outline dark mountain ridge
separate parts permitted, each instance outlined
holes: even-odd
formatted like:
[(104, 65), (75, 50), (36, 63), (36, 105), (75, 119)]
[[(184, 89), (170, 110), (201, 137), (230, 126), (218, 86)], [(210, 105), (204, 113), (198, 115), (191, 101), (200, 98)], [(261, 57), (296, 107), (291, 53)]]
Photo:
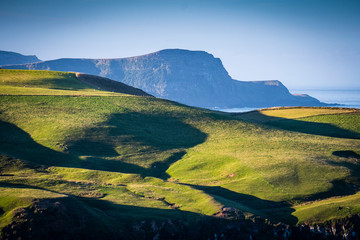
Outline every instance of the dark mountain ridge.
[(327, 105), (307, 95), (296, 96), (291, 94), (285, 86), (279, 80), (263, 81), (239, 81), (231, 78), (219, 58), (215, 58), (213, 55), (203, 51), (194, 51), (178, 49), (168, 49), (140, 56), (126, 58), (106, 59), (75, 59), (67, 58), (33, 63), (5, 66), (3, 68), (67, 71), (80, 72), (109, 78), (129, 85), (141, 89), (146, 92), (157, 97), (169, 99), (189, 105), (201, 107), (218, 107), (222, 108), (245, 107), (302, 106), (320, 106)]

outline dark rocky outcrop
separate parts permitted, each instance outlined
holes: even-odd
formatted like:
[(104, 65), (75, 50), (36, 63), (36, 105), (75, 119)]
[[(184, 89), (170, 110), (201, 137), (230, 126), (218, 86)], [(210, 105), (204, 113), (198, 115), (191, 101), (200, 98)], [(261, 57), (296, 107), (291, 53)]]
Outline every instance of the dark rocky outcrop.
[(229, 108), (238, 107), (263, 107), (286, 106), (321, 106), (326, 105), (307, 95), (292, 95), (288, 90), (281, 82), (276, 80), (264, 81), (238, 81), (231, 78), (223, 66), (221, 60), (206, 52), (202, 51), (194, 51), (175, 49), (169, 49), (141, 56), (127, 58), (113, 59), (61, 59), (20, 65), (4, 66), (4, 68), (21, 69), (31, 69), (65, 71), (79, 72), (96, 75), (109, 78), (143, 90), (148, 93), (157, 97), (169, 99), (192, 106)]
[(0, 65), (4, 65), (21, 64), (31, 63), (35, 62), (39, 62), (42, 60), (38, 59), (35, 55), (26, 56), (18, 53), (6, 51), (0, 51)]
[(12, 223), (4, 227), (0, 234), (0, 239), (110, 239), (121, 239), (128, 240), (132, 239), (147, 240), (153, 239), (164, 240), (175, 239), (204, 240), (208, 239), (215, 240), (264, 239), (294, 240), (313, 239), (330, 240), (343, 239), (354, 240), (360, 238), (360, 219), (358, 215), (353, 216), (318, 224), (305, 223), (298, 226), (291, 226), (281, 223), (272, 223), (265, 219), (258, 217), (245, 218), (241, 211), (225, 208), (215, 217), (199, 216), (189, 222), (177, 219), (157, 219), (145, 218), (141, 220), (133, 218), (129, 218), (125, 221), (116, 218), (116, 214), (111, 214), (112, 211), (103, 211), (99, 209), (90, 210), (88, 205), (84, 204), (72, 197), (54, 199), (36, 200), (28, 207), (15, 210)]
[(10, 240), (14, 239), (53, 239), (115, 239), (116, 234), (114, 230), (109, 228), (103, 221), (87, 210), (80, 202), (75, 199), (69, 197), (55, 200), (34, 200), (31, 206), (14, 210), (14, 216), (11, 223), (3, 228), (0, 235), (0, 239), (6, 239)]

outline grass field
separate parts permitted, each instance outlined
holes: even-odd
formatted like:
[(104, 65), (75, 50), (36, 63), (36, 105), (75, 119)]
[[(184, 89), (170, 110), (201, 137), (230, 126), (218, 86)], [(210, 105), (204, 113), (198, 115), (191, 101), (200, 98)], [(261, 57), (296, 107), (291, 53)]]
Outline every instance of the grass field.
[(57, 95), (80, 96), (121, 96), (125, 94), (100, 90), (100, 88), (92, 85), (87, 84), (77, 78), (75, 73), (67, 73), (63, 72), (34, 70), (30, 71), (24, 70), (16, 70), (0, 69), (0, 95)]
[[(360, 213), (360, 179), (360, 111), (353, 109), (319, 108), (295, 108), (264, 110), (234, 115), (189, 107), (166, 100), (100, 91), (77, 80), (75, 74), (43, 71), (0, 70), (0, 145), (1, 159), (0, 186), (1, 228), (13, 221), (14, 210), (31, 205), (34, 199), (68, 198), (92, 214), (94, 221), (116, 226), (121, 225), (120, 219), (134, 218), (155, 218), (192, 219), (204, 215), (210, 216), (220, 212), (222, 207), (231, 206), (240, 210), (248, 216), (257, 215), (271, 220), (294, 224), (305, 222), (320, 222)], [(112, 212), (111, 218), (107, 210)]]

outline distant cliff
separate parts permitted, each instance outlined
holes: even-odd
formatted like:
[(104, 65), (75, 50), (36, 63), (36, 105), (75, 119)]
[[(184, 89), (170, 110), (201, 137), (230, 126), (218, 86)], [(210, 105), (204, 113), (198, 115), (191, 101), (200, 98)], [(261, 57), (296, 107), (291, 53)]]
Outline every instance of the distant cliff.
[(39, 59), (34, 55), (26, 56), (18, 53), (6, 51), (0, 51), (0, 65), (21, 64), (37, 62), (38, 62), (42, 61)]
[(223, 108), (244, 107), (301, 106), (318, 106), (325, 105), (316, 99), (306, 95), (293, 96), (281, 82), (276, 80), (266, 81), (256, 81), (252, 82), (244, 81), (238, 81), (231, 78), (223, 66), (221, 60), (206, 52), (202, 51), (194, 51), (175, 49), (169, 49), (141, 56), (127, 58), (111, 59), (62, 59), (18, 65), (6, 66), (3, 68), (22, 69), (32, 69), (81, 72), (109, 78), (143, 90), (156, 97), (165, 98), (189, 105), (203, 107), (219, 107)]

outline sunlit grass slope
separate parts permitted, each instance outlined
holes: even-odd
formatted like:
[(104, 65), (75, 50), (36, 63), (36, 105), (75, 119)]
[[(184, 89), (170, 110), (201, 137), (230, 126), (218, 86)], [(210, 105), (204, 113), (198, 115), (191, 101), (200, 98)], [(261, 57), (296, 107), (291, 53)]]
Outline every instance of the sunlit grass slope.
[(76, 73), (70, 73), (51, 71), (31, 70), (33, 71), (23, 70), (0, 69), (0, 94), (3, 95), (73, 95), (96, 96), (119, 96), (123, 94), (106, 91), (102, 91), (99, 87), (87, 84), (76, 77)]
[[(0, 222), (10, 222), (14, 209), (31, 204), (32, 198), (56, 198), (64, 196), (85, 204), (88, 211), (106, 206), (114, 215), (111, 221), (128, 217), (181, 218), (216, 214), (225, 206), (237, 207), (245, 213), (294, 224), (304, 221), (323, 221), (360, 213), (358, 203), (360, 199), (359, 190), (360, 130), (360, 111), (326, 108), (298, 108), (258, 111), (250, 114), (231, 115), (186, 106), (160, 99), (127, 95), (111, 96), (73, 96), (66, 91), (74, 91), (73, 76), (66, 73), (22, 71), (19, 77), (16, 72), (8, 72), (4, 80), (0, 76), (0, 82), (7, 82), (6, 86), (17, 86), (18, 78), (31, 82), (34, 74), (47, 75), (37, 87), (47, 90), (47, 96), (34, 96), (37, 92), (30, 87), (22, 88), (26, 94), (0, 95), (0, 152), (5, 155), (21, 159), (23, 162), (5, 157), (1, 158), (0, 186), (8, 192), (0, 191), (0, 206), (4, 212), (0, 217)], [(61, 96), (49, 91), (53, 79), (60, 79), (56, 86), (62, 85)], [(22, 197), (18, 188), (30, 190), (33, 197)], [(98, 218), (106, 219), (106, 212)]]

